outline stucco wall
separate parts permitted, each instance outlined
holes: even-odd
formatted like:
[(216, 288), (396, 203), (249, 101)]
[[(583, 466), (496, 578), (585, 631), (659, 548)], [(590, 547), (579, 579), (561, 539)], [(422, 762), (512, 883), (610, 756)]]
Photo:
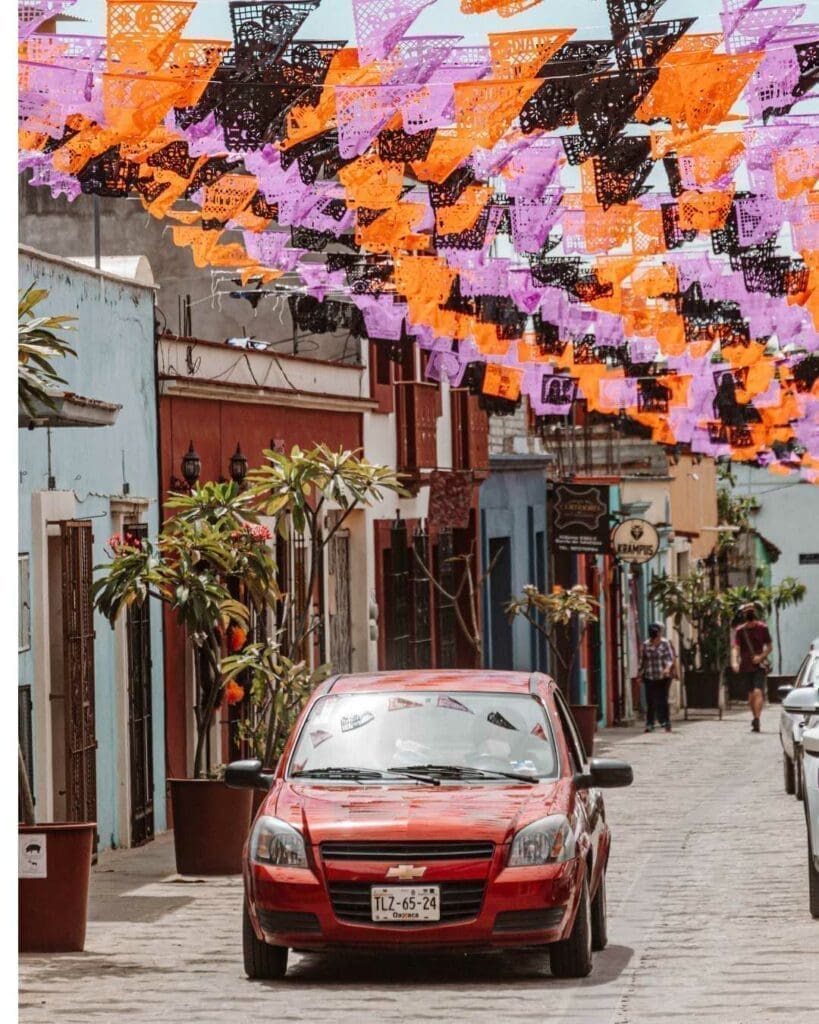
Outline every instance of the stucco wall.
[[(819, 564), (800, 564), (799, 554), (819, 554), (819, 490), (816, 486), (772, 475), (765, 470), (739, 465), (733, 468), (736, 484), (735, 493), (739, 495), (755, 495), (760, 503), (760, 510), (753, 516), (753, 526), (782, 551), (779, 559), (771, 565), (771, 583), (776, 585), (789, 575), (798, 578), (808, 589), (802, 604), (781, 612), (782, 671), (787, 674), (796, 671), (811, 641), (819, 636)], [(778, 654), (774, 650), (774, 665), (778, 670)]]
[[(542, 532), (544, 545), (542, 557), (546, 566), (548, 543), (546, 520), (546, 497), (545, 464), (539, 468), (530, 468), (523, 464), (518, 468), (511, 465), (500, 470), (499, 459), (493, 460), (491, 476), (481, 485), (480, 501), (484, 566), (489, 564), (489, 541), (494, 538), (509, 537), (511, 558), (511, 594), (485, 591), (484, 602), (491, 600), (491, 609), (484, 604), (484, 634), (486, 651), (485, 662), (492, 665), (490, 616), (504, 616), (503, 603), (511, 597), (520, 593), (524, 585), (537, 582), (534, 569), (536, 565), (535, 548), (537, 533)], [(538, 668), (545, 668), (545, 664), (538, 664), (538, 643), (531, 626), (521, 617), (516, 617), (512, 626), (513, 664), (505, 667), (528, 671)]]
[[(45, 821), (54, 810), (48, 779), (48, 704), (46, 639), (36, 627), (48, 628), (44, 605), (46, 586), (42, 548), (46, 520), (70, 517), (93, 520), (95, 565), (107, 560), (104, 547), (115, 527), (110, 502), (141, 498), (148, 500), (143, 518), (151, 535), (157, 530), (157, 424), (154, 377), (153, 290), (21, 249), (19, 262), (20, 286), (35, 283), (51, 293), (41, 306), (43, 314), (76, 316), (75, 328), (69, 339), (78, 356), (60, 362), (59, 371), (68, 382), (68, 391), (122, 405), (115, 425), (95, 428), (56, 428), (51, 431), (51, 470), (56, 488), (48, 490), (47, 430), (19, 430), (19, 551), (32, 553), (32, 648), (19, 656), (19, 684), (32, 684), (36, 785), (39, 817)], [(123, 753), (127, 751), (127, 735), (124, 731), (121, 652), (114, 632), (100, 615), (95, 615), (95, 649), (98, 825), (101, 848), (127, 843), (126, 791), (123, 782)], [(156, 831), (164, 829), (164, 730), (160, 615), (157, 608), (152, 616), (153, 753)], [(130, 495), (124, 495), (123, 481), (128, 482)]]

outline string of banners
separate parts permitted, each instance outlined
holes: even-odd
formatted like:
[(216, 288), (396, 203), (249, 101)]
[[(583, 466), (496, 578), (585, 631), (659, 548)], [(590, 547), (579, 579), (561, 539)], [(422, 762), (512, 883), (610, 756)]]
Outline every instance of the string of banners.
[[(411, 35), (414, 21), (435, 0), (352, 0), (356, 45), (298, 35), (320, 0), (231, 1), (232, 40), (193, 39), (185, 35), (194, 0), (108, 0), (106, 36), (52, 34), (41, 29), (74, 0), (27, 0), (19, 6), (19, 161), (32, 183), (59, 195), (137, 196), (151, 216), (169, 219), (175, 244), (189, 249), (196, 267), (231, 267), (246, 287), (275, 289), (282, 274), (298, 283), (288, 302), (296, 328), (318, 334), (343, 328), (400, 352), (411, 341), (428, 351), (428, 377), (475, 390), (493, 412), (512, 410), (524, 395), (543, 422), (566, 416), (579, 399), (594, 413), (635, 422), (656, 441), (819, 481), (819, 116), (819, 25), (809, 22), (806, 5), (716, 0), (703, 32), (694, 18), (659, 19), (662, 0), (606, 0), (609, 27), (590, 40), (569, 27), (488, 33), (485, 45), (469, 45), (458, 35)], [(477, 19), (491, 10), (511, 19), (533, 0), (461, 0), (461, 10)]]

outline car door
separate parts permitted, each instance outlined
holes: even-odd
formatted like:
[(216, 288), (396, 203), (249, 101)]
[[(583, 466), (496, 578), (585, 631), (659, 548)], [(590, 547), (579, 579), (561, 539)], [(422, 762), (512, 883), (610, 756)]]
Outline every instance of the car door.
[[(592, 845), (593, 864), (597, 866), (599, 854), (603, 851), (605, 829), (605, 820), (602, 793), (598, 788), (593, 787), (587, 790), (577, 790), (578, 810), (583, 814)], [(573, 770), (580, 773), (588, 771), (588, 758), (574, 720), (564, 698), (559, 690), (555, 689), (553, 695), (568, 749)], [(597, 882), (590, 880), (590, 888), (593, 894)], [(600, 873), (595, 869), (595, 874), (598, 878)]]

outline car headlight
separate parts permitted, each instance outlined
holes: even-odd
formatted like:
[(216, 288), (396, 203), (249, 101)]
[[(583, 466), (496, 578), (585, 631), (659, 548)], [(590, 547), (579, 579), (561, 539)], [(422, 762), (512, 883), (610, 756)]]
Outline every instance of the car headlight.
[(287, 867), (307, 868), (308, 864), (303, 836), (299, 831), (284, 821), (268, 816), (262, 816), (257, 821), (252, 832), (249, 846), (251, 859), (257, 863)]
[(572, 826), (565, 815), (557, 814), (537, 820), (519, 831), (515, 836), (511, 847), (508, 866), (530, 866), (563, 862), (572, 859), (576, 852), (576, 844)]

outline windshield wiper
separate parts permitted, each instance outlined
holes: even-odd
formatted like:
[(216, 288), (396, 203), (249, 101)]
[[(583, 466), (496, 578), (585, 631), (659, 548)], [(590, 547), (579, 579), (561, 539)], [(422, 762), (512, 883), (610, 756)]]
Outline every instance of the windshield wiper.
[(291, 777), (339, 779), (358, 781), (365, 779), (383, 779), (383, 773), (374, 769), (355, 767), (331, 767), (304, 769), (290, 772)]
[(426, 764), (424, 765), (409, 765), (405, 772), (422, 773), (427, 773), (443, 778), (461, 779), (478, 778), (508, 778), (529, 783), (535, 785), (541, 780), (536, 776), (521, 773), (509, 772), (499, 770), (474, 768), (466, 766)]
[[(353, 767), (348, 766), (340, 767), (329, 767), (299, 770), (291, 772), (291, 777), (347, 780), (361, 782), (367, 780), (380, 780), (384, 778), (384, 772), (376, 769)], [(436, 786), (440, 785), (440, 780), (426, 775), (415, 775), (410, 771), (398, 768), (389, 768), (388, 772), (398, 774), (426, 784)]]

